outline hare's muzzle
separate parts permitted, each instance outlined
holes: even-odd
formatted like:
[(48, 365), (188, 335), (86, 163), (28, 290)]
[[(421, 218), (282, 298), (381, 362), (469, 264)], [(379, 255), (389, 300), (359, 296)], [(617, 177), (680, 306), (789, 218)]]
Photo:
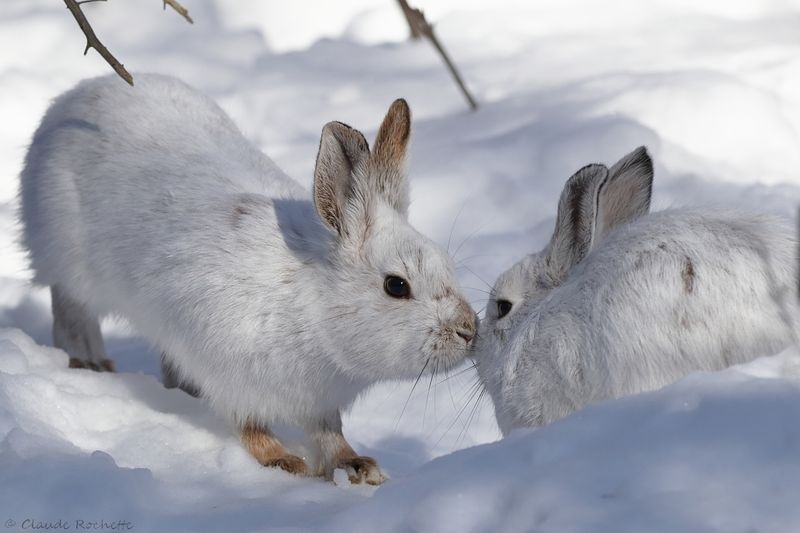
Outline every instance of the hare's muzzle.
[(477, 332), (478, 322), (477, 316), (466, 301), (461, 300), (456, 307), (456, 314), (453, 329), (457, 336), (461, 338), (466, 343), (467, 347), (471, 346)]

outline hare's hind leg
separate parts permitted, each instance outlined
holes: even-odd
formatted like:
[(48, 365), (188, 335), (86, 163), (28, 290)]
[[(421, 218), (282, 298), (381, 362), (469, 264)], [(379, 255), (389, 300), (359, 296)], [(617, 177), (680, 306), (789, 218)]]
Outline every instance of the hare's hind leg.
[(70, 356), (69, 367), (74, 368), (86, 368), (98, 371), (114, 372), (114, 366), (112, 361), (106, 357), (99, 321), (87, 308), (84, 304), (73, 299), (69, 296), (57, 285), (52, 285), (51, 290), (53, 321), (53, 338), (55, 346), (65, 351)]
[(162, 351), (160, 360), (162, 373), (162, 382), (165, 388), (171, 389), (175, 388), (179, 388), (191, 396), (198, 398), (201, 395), (199, 389), (190, 382), (185, 379), (180, 379), (178, 372), (172, 363), (170, 363), (168, 354)]

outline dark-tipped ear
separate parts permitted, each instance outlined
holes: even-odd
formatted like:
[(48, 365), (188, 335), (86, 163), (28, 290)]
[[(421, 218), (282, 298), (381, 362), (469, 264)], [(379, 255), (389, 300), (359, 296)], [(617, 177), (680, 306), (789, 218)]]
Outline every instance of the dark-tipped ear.
[(651, 199), (653, 176), (653, 163), (645, 147), (642, 146), (625, 156), (609, 170), (608, 179), (602, 184), (598, 193), (597, 212), (593, 242), (593, 246), (602, 241), (609, 231), (618, 226), (636, 219), (648, 213)]
[(340, 122), (330, 122), (323, 127), (314, 173), (313, 196), (315, 205), (320, 218), (331, 228), (344, 235), (344, 216), (346, 205), (352, 193), (353, 170), (369, 157), (369, 146), (363, 135), (358, 131)]
[(402, 165), (405, 160), (407, 146), (410, 135), (411, 116), (408, 104), (404, 99), (397, 99), (391, 105), (378, 131), (374, 146), (374, 157), (378, 160), (389, 164)]
[(407, 148), (410, 135), (411, 116), (409, 107), (405, 100), (399, 98), (391, 105), (378, 131), (373, 149), (370, 182), (369, 187), (373, 189), (402, 215), (406, 215), (408, 204), (408, 189), (405, 171), (405, 164)]
[(599, 188), (608, 177), (608, 170), (604, 165), (592, 164), (582, 168), (567, 181), (560, 197), (554, 233), (549, 246), (548, 262), (551, 275), (556, 282), (562, 282), (570, 268), (582, 260), (589, 251), (591, 246), (595, 220), (597, 195)]

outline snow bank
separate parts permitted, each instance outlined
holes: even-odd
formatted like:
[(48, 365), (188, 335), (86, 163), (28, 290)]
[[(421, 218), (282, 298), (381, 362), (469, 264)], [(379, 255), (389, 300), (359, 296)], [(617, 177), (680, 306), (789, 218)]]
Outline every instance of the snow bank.
[(100, 374), (66, 369), (67, 357), (62, 351), (37, 345), (20, 330), (0, 329), (0, 511), (2, 520), (81, 521), (129, 522), (137, 531), (248, 531), (292, 526), (325, 531), (537, 531), (546, 532), (791, 531), (800, 521), (796, 500), (800, 487), (800, 357), (795, 350), (716, 374), (696, 374), (660, 391), (595, 405), (547, 427), (516, 432), (502, 441), (459, 451), (432, 461), (378, 489), (370, 499), (371, 489), (297, 478), (277, 470), (263, 469), (241, 448), (226, 423), (209, 413), (204, 404), (178, 391), (164, 390), (154, 377), (138, 374)]
[(342, 490), (322, 481), (302, 479), (275, 469), (264, 469), (242, 448), (230, 427), (210, 413), (204, 403), (181, 392), (164, 389), (154, 377), (138, 374), (105, 374), (67, 369), (67, 354), (52, 348), (38, 346), (20, 330), (0, 329), (0, 509), (0, 521), (13, 520), (21, 527), (26, 518), (48, 522), (84, 520), (129, 521), (137, 531), (247, 531), (269, 526), (317, 524), (329, 514), (362, 498), (359, 492)]
[[(783, 381), (776, 376), (800, 376), (800, 359), (795, 351), (750, 365), (714, 374), (696, 374), (660, 391), (595, 405), (547, 427), (515, 432), (501, 442), (474, 447), (435, 459), (411, 475), (379, 489), (371, 499), (354, 507), (323, 528), (327, 531), (358, 532), (387, 531), (492, 532), (532, 531), (541, 532), (603, 532), (750, 531), (783, 533), (797, 530), (800, 518), (797, 502), (800, 488), (800, 381)], [(769, 374), (772, 378), (754, 377)]]

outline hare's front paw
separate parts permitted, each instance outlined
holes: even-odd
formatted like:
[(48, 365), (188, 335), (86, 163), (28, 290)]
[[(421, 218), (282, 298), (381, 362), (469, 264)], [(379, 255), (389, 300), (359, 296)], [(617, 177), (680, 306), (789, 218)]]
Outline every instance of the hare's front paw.
[(340, 461), (336, 468), (344, 470), (347, 474), (350, 482), (354, 484), (359, 484), (366, 483), (372, 485), (381, 485), (387, 478), (381, 471), (377, 463), (373, 458), (364, 456), (354, 456)]
[(267, 467), (276, 467), (293, 474), (300, 475), (307, 475), (308, 470), (305, 461), (301, 458), (297, 456), (288, 454), (282, 456), (264, 461), (261, 463)]
[(88, 369), (100, 372), (115, 372), (114, 364), (112, 360), (108, 359), (101, 359), (98, 363), (73, 357), (71, 357), (69, 361), (69, 368)]

